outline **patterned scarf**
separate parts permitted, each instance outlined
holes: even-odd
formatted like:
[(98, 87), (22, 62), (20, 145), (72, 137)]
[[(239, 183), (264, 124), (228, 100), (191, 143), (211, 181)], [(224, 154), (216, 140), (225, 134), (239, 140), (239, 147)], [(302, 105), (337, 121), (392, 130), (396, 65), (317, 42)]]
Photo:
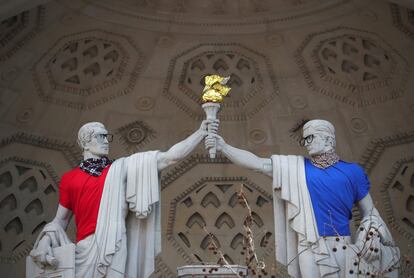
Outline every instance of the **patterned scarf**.
[(333, 165), (339, 161), (340, 159), (339, 157), (334, 150), (331, 150), (331, 151), (317, 155), (312, 156), (311, 159), (311, 163), (315, 166), (321, 169), (325, 169)]
[(103, 170), (109, 165), (113, 162), (113, 160), (109, 160), (106, 156), (101, 158), (90, 158), (82, 161), (79, 166), (81, 170), (95, 177), (97, 177), (101, 175)]

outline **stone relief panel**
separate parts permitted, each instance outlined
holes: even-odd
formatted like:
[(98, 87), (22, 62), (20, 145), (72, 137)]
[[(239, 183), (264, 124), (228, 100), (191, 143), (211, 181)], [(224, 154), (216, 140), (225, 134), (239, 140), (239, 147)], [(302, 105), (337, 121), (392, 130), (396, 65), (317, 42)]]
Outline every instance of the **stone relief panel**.
[(398, 246), (400, 247), (402, 254), (412, 254), (410, 247), (414, 241), (414, 158), (411, 153), (414, 148), (414, 131), (410, 131), (383, 138), (377, 139), (372, 141), (363, 155), (359, 162), (365, 169), (371, 181), (371, 194), (383, 218), (391, 229)]
[(211, 177), (206, 179), (201, 179), (187, 189), (174, 199), (170, 206), (169, 225), (167, 229), (167, 234), (180, 253), (191, 263), (201, 258), (203, 262), (211, 261), (212, 254), (208, 249), (211, 240), (208, 235), (203, 229), (204, 225), (210, 233), (211, 233), (227, 261), (232, 264), (244, 263), (244, 257), (239, 253), (243, 251), (243, 222), (247, 215), (247, 211), (239, 203), (237, 192), (240, 188), (240, 184), (244, 184), (243, 189), (247, 196), (250, 205), (253, 211), (253, 220), (255, 224), (255, 235), (258, 242), (266, 254), (274, 251), (273, 246), (267, 244), (273, 234), (271, 215), (264, 212), (272, 209), (272, 199), (270, 195), (264, 192), (255, 184), (240, 177)]
[(408, 77), (409, 67), (408, 62), (395, 49), (376, 34), (352, 28), (339, 27), (334, 29), (311, 34), (304, 40), (295, 53), (295, 57), (309, 88), (333, 99), (353, 106), (362, 107), (395, 99), (403, 94)]
[(44, 20), (45, 9), (42, 5), (35, 8), (27, 11), (26, 11), (14, 16), (7, 19), (1, 21), (0, 26), (0, 62), (7, 60), (9, 58), (29, 41), (34, 37), (41, 28)]
[[(79, 149), (73, 142), (69, 142), (58, 139), (21, 132), (1, 139), (0, 144), (0, 151), (1, 155), (0, 164), (0, 260), (2, 277), (25, 277), (25, 257), (30, 251), (38, 234), (46, 223), (51, 221), (55, 215), (58, 202), (58, 185), (59, 179), (62, 174), (78, 164), (82, 156)], [(75, 237), (74, 221), (70, 222), (67, 231), (68, 235), (73, 241)]]
[[(82, 154), (78, 146), (73, 143), (58, 140), (32, 134), (28, 134), (23, 132), (19, 132), (9, 137), (3, 138), (0, 142), (0, 148), (13, 147), (14, 144), (20, 144), (33, 147), (38, 147), (43, 149), (54, 150), (62, 153), (71, 167), (77, 166), (82, 159)], [(17, 148), (13, 148), (15, 154)], [(25, 149), (19, 148), (20, 151)]]
[(383, 186), (383, 198), (386, 203), (388, 208), (392, 210), (394, 216), (393, 221), (397, 226), (399, 231), (412, 241), (414, 241), (414, 158), (412, 155), (411, 157), (397, 161), (388, 176)]
[(10, 157), (0, 162), (0, 205), (1, 217), (0, 224), (2, 228), (0, 230), (0, 259), (2, 263), (14, 263), (24, 258), (28, 255), (37, 236), (47, 222), (53, 218), (58, 198), (57, 187), (58, 179), (50, 166), (39, 162), (14, 157)]
[[(235, 0), (222, 1), (210, 0), (206, 1), (196, 0), (192, 1), (178, 0), (170, 1), (166, 0), (158, 1), (152, 1), (144, 0), (134, 1), (128, 0), (118, 1), (118, 5), (113, 5), (112, 0), (82, 0), (97, 9), (112, 14), (118, 14), (145, 25), (152, 24), (151, 28), (158, 28), (166, 24), (175, 24), (186, 27), (215, 27), (219, 26), (220, 28), (246, 26), (251, 25), (275, 23), (283, 23), (305, 18), (312, 18), (316, 13), (319, 16), (326, 16), (328, 12), (345, 6), (350, 0), (331, 0), (327, 1), (313, 0), (241, 0), (243, 1)], [(242, 28), (235, 28), (239, 33)]]
[(40, 98), (44, 101), (80, 110), (90, 109), (123, 95), (131, 93), (136, 84), (142, 60), (142, 55), (140, 50), (133, 40), (125, 36), (100, 30), (94, 30), (66, 36), (58, 40), (41, 58), (33, 67), (33, 78), (36, 89)]
[(161, 257), (162, 256), (157, 256), (155, 262), (155, 269), (154, 273), (149, 277), (154, 278), (172, 278), (176, 277), (175, 272), (171, 271), (167, 265), (166, 265)]
[[(267, 57), (255, 51), (238, 44), (203, 44), (194, 47), (178, 55), (172, 59), (169, 67), (167, 79), (164, 86), (163, 92), (163, 96), (170, 100), (189, 116), (197, 120), (201, 120), (204, 116), (204, 111), (200, 109), (201, 99), (201, 94), (204, 87), (204, 77), (209, 74), (217, 73), (224, 76), (231, 76), (229, 84), (232, 88), (230, 95), (222, 105), (223, 109), (220, 115), (221, 120), (228, 120), (241, 121), (249, 119), (271, 102), (278, 96), (278, 89), (273, 71), (270, 62)], [(264, 90), (265, 87), (270, 89)]]
[(414, 39), (414, 11), (404, 7), (401, 7), (395, 4), (390, 4), (391, 11), (393, 20), (393, 25), (409, 37), (413, 39)]
[(275, 0), (271, 1), (265, 0), (222, 1), (209, 0), (205, 1), (185, 1), (181, 0), (167, 1), (157, 1), (157, 2), (146, 0), (140, 0), (137, 4), (141, 9), (139, 10), (143, 13), (153, 13), (158, 12), (184, 14), (195, 14), (199, 16), (216, 15), (232, 15), (234, 16), (243, 15), (247, 16), (265, 12), (270, 13), (280, 12), (280, 10), (287, 10), (307, 6), (316, 6), (321, 1), (313, 0), (292, 0), (288, 1), (284, 0)]
[[(181, 259), (173, 259), (168, 255), (168, 262), (171, 269), (175, 269), (178, 265), (208, 263), (217, 263), (220, 258), (209, 249), (212, 239), (219, 248), (228, 262), (235, 264), (244, 264), (243, 244), (244, 236), (243, 223), (248, 214), (248, 210), (239, 203), (238, 192), (242, 186), (252, 212), (253, 224), (252, 230), (258, 257), (266, 262), (268, 273), (281, 275), (280, 277), (288, 277), (285, 273), (285, 269), (274, 261), (274, 245), (273, 204), (271, 192), (271, 181), (266, 177), (256, 173), (250, 175), (250, 171), (242, 171), (221, 156), (211, 161), (207, 156), (198, 154), (192, 156), (162, 175), (161, 183), (163, 203), (163, 223), (166, 227), (163, 242), (167, 241), (168, 248), (163, 249), (163, 255), (170, 254)], [(238, 171), (242, 175), (235, 175)]]
[(115, 132), (119, 136), (120, 140), (130, 154), (134, 153), (142, 149), (147, 143), (156, 138), (156, 132), (145, 123), (141, 121), (135, 121), (131, 123), (121, 127)]

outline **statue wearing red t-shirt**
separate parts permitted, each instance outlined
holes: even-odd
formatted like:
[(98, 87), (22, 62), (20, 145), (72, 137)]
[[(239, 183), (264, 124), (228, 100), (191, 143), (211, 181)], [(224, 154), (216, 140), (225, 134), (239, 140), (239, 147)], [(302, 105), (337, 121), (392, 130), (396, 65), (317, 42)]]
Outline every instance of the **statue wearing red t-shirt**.
[[(207, 125), (211, 124), (212, 132), (216, 132), (218, 125), (217, 121), (203, 121), (199, 129), (187, 138), (173, 146), (167, 152), (153, 151), (138, 153), (112, 161), (107, 158), (109, 151), (109, 142), (112, 141), (112, 136), (101, 123), (95, 122), (87, 123), (80, 128), (78, 135), (78, 142), (83, 151), (84, 159), (80, 166), (64, 174), (59, 187), (60, 197), (56, 217), (43, 229), (30, 255), (40, 268), (61, 267), (61, 262), (57, 261), (53, 252), (54, 248), (71, 243), (64, 232), (73, 213), (77, 227), (75, 261), (75, 277), (149, 277), (154, 270), (154, 258), (160, 251), (160, 221), (158, 172), (189, 155), (199, 143), (207, 134)], [(30, 273), (27, 269), (28, 277), (32, 277)]]

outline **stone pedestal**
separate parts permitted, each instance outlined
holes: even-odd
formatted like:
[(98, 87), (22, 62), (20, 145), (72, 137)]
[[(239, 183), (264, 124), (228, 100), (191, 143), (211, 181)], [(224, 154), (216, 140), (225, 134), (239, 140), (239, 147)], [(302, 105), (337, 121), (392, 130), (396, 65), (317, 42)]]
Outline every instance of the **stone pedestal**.
[(247, 277), (248, 272), (246, 266), (234, 265), (227, 266), (213, 265), (189, 265), (185, 266), (177, 267), (177, 276), (183, 278), (187, 277), (198, 278), (210, 277), (219, 278), (226, 278), (243, 277), (241, 278)]

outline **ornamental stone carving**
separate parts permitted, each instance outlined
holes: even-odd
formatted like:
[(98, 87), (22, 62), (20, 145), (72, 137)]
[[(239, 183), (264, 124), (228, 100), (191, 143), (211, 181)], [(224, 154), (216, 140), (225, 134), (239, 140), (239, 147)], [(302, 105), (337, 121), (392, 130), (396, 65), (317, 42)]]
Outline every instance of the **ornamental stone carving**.
[(295, 0), (285, 1), (281, 0), (269, 1), (264, 0), (224, 1), (206, 0), (208, 1), (185, 1), (181, 0), (167, 1), (161, 1), (155, 2), (146, 0), (138, 1), (138, 6), (141, 8), (142, 12), (152, 13), (158, 11), (165, 13), (188, 14), (195, 14), (199, 16), (214, 15), (231, 15), (235, 16), (244, 15), (252, 15), (266, 12), (270, 13), (271, 12), (275, 13), (281, 9), (285, 9), (286, 10), (299, 7), (314, 5), (319, 1), (315, 0)]
[(142, 96), (144, 97), (141, 97), (136, 101), (135, 106), (138, 110), (143, 111), (147, 111), (153, 109), (155, 105), (155, 101), (154, 98), (146, 96)]
[(414, 241), (414, 155), (405, 159), (401, 159), (395, 163), (393, 168), (384, 184), (384, 197), (388, 206), (392, 211), (394, 216), (393, 220), (401, 232), (412, 241)]
[(57, 41), (34, 66), (33, 78), (39, 97), (44, 101), (80, 110), (90, 109), (123, 95), (131, 93), (135, 86), (138, 76), (142, 58), (142, 54), (134, 41), (125, 36), (99, 30), (93, 30), (87, 32), (79, 33), (66, 36)]
[(122, 143), (126, 148), (129, 153), (134, 153), (141, 149), (145, 145), (156, 137), (155, 131), (142, 121), (136, 121), (121, 127), (115, 132), (119, 136)]
[(253, 212), (253, 219), (256, 229), (255, 233), (257, 246), (261, 246), (262, 252), (271, 253), (272, 246), (267, 244), (272, 236), (271, 216), (264, 211), (271, 209), (272, 203), (271, 196), (264, 192), (256, 185), (246, 179), (240, 177), (220, 178), (212, 177), (201, 179), (175, 198), (170, 206), (169, 225), (166, 230), (169, 240), (177, 244), (177, 248), (183, 256), (192, 262), (200, 258), (204, 262), (211, 260), (212, 255), (208, 248), (210, 241), (209, 237), (203, 229), (204, 225), (209, 232), (213, 234), (214, 239), (227, 260), (231, 265), (243, 260), (243, 256), (239, 253), (243, 251), (243, 232), (242, 228), (247, 212), (243, 213), (244, 208), (238, 203), (237, 192), (240, 188), (240, 184), (245, 184), (244, 189)]
[(401, 7), (395, 4), (390, 4), (391, 14), (392, 12), (393, 23), (395, 27), (412, 39), (414, 39), (414, 11), (404, 7)]
[(30, 251), (38, 233), (48, 221), (54, 217), (53, 209), (56, 205), (58, 199), (57, 188), (58, 179), (50, 166), (34, 161), (11, 157), (0, 162), (0, 206), (1, 216), (0, 223), (1, 227), (0, 232), (0, 259), (2, 263), (14, 263), (26, 256)]
[[(345, 36), (328, 40), (323, 42), (319, 49), (318, 58), (319, 66), (322, 75), (326, 75), (329, 81), (334, 83), (337, 79), (341, 86), (345, 86), (351, 79), (353, 83), (360, 84), (368, 83), (371, 81), (380, 81), (375, 85), (379, 87), (384, 86), (383, 80), (387, 78), (392, 68), (392, 62), (384, 49), (383, 49), (370, 40), (362, 37), (345, 35)], [(341, 72), (341, 76), (336, 74)]]
[[(28, 151), (27, 147), (32, 148), (31, 152), (35, 152), (34, 148), (44, 149), (51, 151), (56, 151), (62, 153), (70, 167), (76, 167), (82, 159), (82, 155), (78, 146), (73, 143), (31, 134), (20, 132), (8, 137), (4, 138), (0, 141), (0, 148), (10, 149), (10, 152), (22, 154), (26, 151)], [(16, 148), (15, 144), (20, 144), (26, 148), (23, 148), (20, 146)], [(52, 157), (51, 152), (48, 156)], [(5, 150), (3, 154), (7, 153)]]
[[(0, 226), (0, 261), (6, 269), (4, 275), (8, 277), (24, 277), (25, 263), (24, 257), (29, 253), (36, 238), (42, 227), (54, 217), (56, 206), (58, 202), (58, 177), (72, 167), (78, 165), (81, 155), (79, 148), (72, 143), (53, 138), (23, 133), (17, 133), (11, 136), (4, 138), (0, 141), (0, 150), (2, 157), (0, 164)], [(68, 228), (72, 237), (74, 234), (74, 228), (71, 223)], [(53, 161), (53, 168), (46, 163)]]
[(75, 92), (84, 95), (92, 94), (100, 83), (105, 87), (117, 82), (120, 78), (120, 72), (125, 71), (125, 61), (121, 62), (121, 49), (112, 42), (96, 39), (81, 39), (73, 42), (61, 49), (55, 55), (51, 61), (49, 71), (49, 77), (51, 82), (56, 82), (56, 89), (71, 92), (71, 89), (76, 88)]
[(403, 94), (408, 77), (408, 62), (393, 48), (379, 36), (373, 33), (346, 27), (340, 27), (330, 30), (311, 34), (305, 39), (295, 53), (296, 59), (309, 88), (333, 99), (350, 105), (360, 107), (383, 102), (398, 98)]
[(37, 7), (23, 12), (0, 22), (0, 62), (7, 60), (9, 58), (29, 41), (33, 38), (42, 27), (44, 19), (45, 9), (42, 5)]
[[(359, 162), (363, 165), (370, 178), (373, 190), (371, 190), (374, 200), (380, 200), (376, 205), (379, 211), (383, 213), (384, 218), (392, 229), (400, 234), (400, 237), (395, 237), (402, 254), (409, 254), (413, 252), (410, 248), (410, 244), (404, 244), (401, 242), (414, 242), (414, 179), (414, 159), (412, 152), (414, 145), (414, 130), (409, 132), (396, 134), (391, 136), (378, 139), (372, 141), (364, 153)], [(376, 186), (379, 189), (375, 190)]]
[(162, 175), (161, 182), (163, 201), (166, 205), (163, 209), (163, 214), (167, 220), (163, 222), (166, 228), (166, 234), (163, 241), (163, 254), (176, 254), (176, 259), (167, 261), (171, 270), (178, 266), (192, 263), (209, 262), (217, 263), (218, 259), (209, 248), (210, 240), (203, 228), (205, 226), (212, 235), (214, 242), (218, 245), (228, 261), (236, 264), (244, 262), (243, 247), (243, 223), (248, 211), (239, 202), (237, 193), (243, 183), (243, 190), (252, 209), (254, 237), (257, 253), (268, 265), (267, 270), (269, 274), (276, 274), (280, 277), (288, 277), (283, 266), (275, 263), (274, 252), (273, 218), (271, 212), (273, 203), (271, 194), (266, 190), (270, 188), (271, 181), (265, 176), (255, 173), (248, 173), (244, 171), (242, 175), (236, 174), (241, 171), (237, 166), (230, 164), (228, 160), (222, 157), (218, 157), (212, 160), (206, 155), (196, 154), (183, 161), (175, 167)]
[(204, 1), (200, 0), (186, 1), (181, 0), (163, 1), (150, 1), (146, 0), (134, 1), (122, 1), (122, 5), (114, 5), (111, 0), (87, 0), (86, 2), (94, 8), (93, 10), (100, 14), (113, 16), (120, 15), (129, 21), (132, 21), (142, 27), (161, 32), (165, 32), (166, 28), (172, 24), (178, 27), (175, 32), (195, 31), (202, 32), (217, 33), (207, 28), (211, 27), (215, 30), (216, 27), (223, 28), (239, 33), (247, 32), (245, 30), (253, 30), (258, 25), (264, 26), (274, 23), (278, 25), (287, 25), (291, 22), (297, 20), (313, 20), (328, 16), (332, 12), (348, 10), (347, 4), (350, 0), (332, 0), (328, 1), (308, 0), (276, 0), (272, 1), (264, 0), (230, 0), (224, 1), (208, 0)]
[[(255, 51), (238, 44), (203, 44), (194, 47), (180, 54), (173, 59), (170, 64), (167, 79), (164, 86), (163, 92), (163, 96), (170, 100), (189, 116), (197, 120), (203, 119), (205, 113), (200, 109), (201, 99), (201, 95), (204, 85), (204, 76), (213, 73), (217, 73), (223, 76), (231, 76), (230, 80), (228, 84), (232, 89), (229, 98), (222, 104), (223, 108), (219, 118), (222, 120), (228, 120), (241, 121), (249, 119), (274, 100), (278, 93), (278, 89), (273, 71), (268, 59), (263, 55)], [(270, 90), (263, 90), (266, 86)]]
[(154, 278), (172, 278), (176, 277), (175, 272), (171, 271), (167, 265), (166, 265), (161, 256), (162, 255), (160, 255), (156, 257), (155, 264), (155, 269), (154, 273), (149, 277)]

